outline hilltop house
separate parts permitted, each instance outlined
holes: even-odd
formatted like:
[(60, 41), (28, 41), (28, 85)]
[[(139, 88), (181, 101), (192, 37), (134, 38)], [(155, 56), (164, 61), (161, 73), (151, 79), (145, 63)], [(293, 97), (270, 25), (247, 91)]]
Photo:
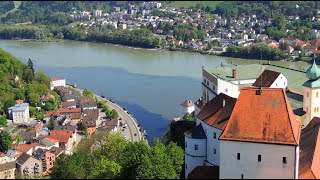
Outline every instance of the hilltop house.
[(61, 78), (51, 78), (50, 87), (51, 91), (52, 90), (56, 87), (61, 86), (65, 87), (66, 85), (66, 80)]

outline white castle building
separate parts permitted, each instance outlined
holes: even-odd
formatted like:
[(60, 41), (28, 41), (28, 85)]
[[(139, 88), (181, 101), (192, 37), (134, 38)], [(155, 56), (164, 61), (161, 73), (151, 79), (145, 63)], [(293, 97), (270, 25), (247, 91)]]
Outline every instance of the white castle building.
[[(317, 104), (318, 93), (320, 86), (320, 70), (315, 63), (304, 73), (304, 77), (298, 76), (289, 78), (299, 78), (300, 86), (296, 85), (290, 85), (290, 80), (280, 73), (270, 72), (264, 70), (256, 80), (247, 83), (249, 87), (242, 86), (238, 82), (239, 95), (234, 97), (224, 92), (217, 93), (214, 97), (208, 99), (204, 98), (196, 103), (199, 107), (197, 116), (196, 127), (185, 133), (185, 177), (190, 179), (197, 178), (228, 178), (250, 178), (254, 179), (259, 178), (288, 178), (292, 179), (305, 178), (320, 178), (320, 158), (313, 158), (318, 156), (319, 153), (317, 143), (319, 139), (320, 118), (317, 118), (320, 104)], [(300, 114), (293, 110), (292, 105), (296, 103), (292, 97), (290, 90), (294, 91), (303, 95)], [(209, 86), (204, 81), (203, 85), (207, 90)], [(210, 76), (206, 73), (207, 79), (211, 82)], [(212, 87), (219, 89), (218, 85)], [(217, 78), (215, 82), (218, 82), (220, 78)]]

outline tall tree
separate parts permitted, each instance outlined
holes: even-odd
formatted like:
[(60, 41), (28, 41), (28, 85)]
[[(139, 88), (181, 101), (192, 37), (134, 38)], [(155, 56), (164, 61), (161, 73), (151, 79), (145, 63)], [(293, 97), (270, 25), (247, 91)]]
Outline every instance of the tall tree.
[(0, 117), (0, 129), (2, 127), (6, 127), (7, 125), (7, 119), (5, 117), (1, 116)]
[(28, 61), (28, 68), (32, 70), (32, 74), (34, 75), (34, 69), (32, 60), (29, 58)]

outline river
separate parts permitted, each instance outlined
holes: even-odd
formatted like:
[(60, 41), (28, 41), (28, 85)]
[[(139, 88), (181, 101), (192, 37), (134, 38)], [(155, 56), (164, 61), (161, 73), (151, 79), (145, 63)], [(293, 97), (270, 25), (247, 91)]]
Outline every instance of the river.
[[(22, 61), (26, 63), (29, 57), (33, 62), (36, 69), (42, 69), (51, 77), (61, 77), (66, 79), (69, 84), (76, 83), (78, 88), (82, 89), (87, 88), (97, 94), (103, 95), (129, 110), (147, 132), (149, 134), (148, 139), (151, 142), (154, 137), (162, 137), (167, 129), (171, 119), (179, 116), (179, 103), (187, 99), (194, 101), (200, 97), (201, 93), (201, 72), (202, 66), (209, 67), (219, 67), (221, 63), (226, 64), (232, 63), (241, 64), (255, 63), (260, 61), (204, 55), (196, 53), (156, 50), (139, 49), (95, 43), (72, 41), (50, 42), (25, 42), (9, 40), (0, 40), (0, 48), (9, 52)], [(286, 66), (292, 67), (292, 63)], [(304, 68), (308, 66), (302, 65)]]

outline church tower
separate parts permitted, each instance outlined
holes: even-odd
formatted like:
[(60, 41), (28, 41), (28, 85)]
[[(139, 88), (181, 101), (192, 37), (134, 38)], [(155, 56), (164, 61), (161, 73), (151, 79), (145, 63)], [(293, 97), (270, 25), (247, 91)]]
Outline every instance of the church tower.
[(320, 76), (320, 70), (314, 61), (311, 67), (308, 68), (306, 72), (306, 76), (310, 79), (303, 84), (304, 88), (303, 105), (303, 109), (306, 113), (305, 119), (304, 120), (303, 125), (305, 128), (310, 121), (311, 121), (314, 116), (320, 117), (320, 80), (318, 80)]

